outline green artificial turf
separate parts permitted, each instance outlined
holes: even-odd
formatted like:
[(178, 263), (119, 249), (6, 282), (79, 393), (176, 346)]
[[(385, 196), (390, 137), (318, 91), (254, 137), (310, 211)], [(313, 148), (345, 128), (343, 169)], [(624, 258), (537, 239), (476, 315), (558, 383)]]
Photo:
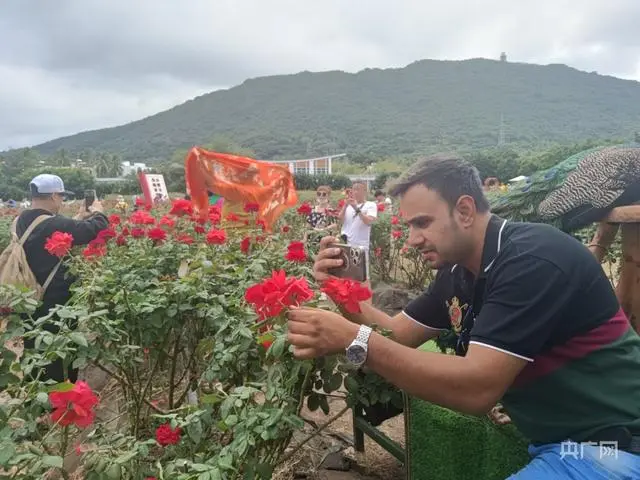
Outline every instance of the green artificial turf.
[[(407, 396), (405, 400), (407, 460), (407, 480), (503, 480), (520, 469), (528, 463), (527, 442), (513, 425), (497, 426), (488, 419), (465, 415)], [(433, 341), (424, 345), (421, 349), (440, 352)]]

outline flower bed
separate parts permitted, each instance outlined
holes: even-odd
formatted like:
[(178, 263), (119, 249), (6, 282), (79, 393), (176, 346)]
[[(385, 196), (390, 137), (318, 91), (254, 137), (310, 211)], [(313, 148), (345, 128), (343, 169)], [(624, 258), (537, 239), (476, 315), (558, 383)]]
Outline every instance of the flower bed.
[[(111, 214), (110, 227), (88, 246), (70, 250), (70, 239), (58, 233), (46, 242), (50, 253), (63, 257), (77, 278), (70, 304), (58, 308), (52, 318), (34, 320), (29, 317), (37, 305), (28, 292), (1, 285), (4, 298), (10, 297), (2, 311), (8, 327), (1, 335), (0, 388), (5, 389), (0, 406), (0, 418), (16, 427), (0, 432), (0, 466), (12, 478), (40, 478), (52, 468), (68, 478), (63, 466), (64, 452), (76, 452), (87, 478), (142, 478), (209, 479), (269, 478), (274, 468), (283, 460), (293, 432), (304, 425), (299, 413), (303, 405), (330, 413), (326, 395), (341, 389), (350, 403), (402, 402), (400, 393), (371, 374), (355, 376), (335, 357), (303, 362), (294, 359), (286, 340), (286, 309), (292, 305), (318, 305), (320, 290), (353, 309), (351, 296), (367, 297), (359, 285), (342, 284), (316, 285), (311, 275), (311, 259), (299, 241), (306, 226), (304, 208), (286, 213), (270, 234), (249, 209), (250, 220), (245, 223), (234, 216), (224, 219), (214, 206), (204, 221), (193, 216), (189, 202), (179, 200), (164, 211), (137, 211), (127, 218)], [(71, 367), (96, 367), (107, 373), (121, 398), (117, 417), (109, 421), (94, 417), (99, 400), (82, 382), (47, 385), (38, 378), (39, 367), (58, 357)], [(34, 339), (36, 347), (18, 358), (7, 341), (20, 336)], [(43, 328), (46, 322), (60, 328), (55, 334)]]

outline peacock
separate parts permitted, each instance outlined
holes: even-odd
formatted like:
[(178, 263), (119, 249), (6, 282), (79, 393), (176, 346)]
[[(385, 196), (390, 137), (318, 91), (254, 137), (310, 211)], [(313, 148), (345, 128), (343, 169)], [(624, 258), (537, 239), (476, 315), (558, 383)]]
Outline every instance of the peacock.
[(493, 213), (512, 220), (549, 223), (569, 233), (585, 228), (594, 223), (602, 220), (615, 207), (633, 204), (640, 201), (640, 142), (620, 145), (595, 147), (575, 154), (552, 167), (532, 174), (527, 180), (515, 185), (504, 192), (489, 192), (488, 197)]

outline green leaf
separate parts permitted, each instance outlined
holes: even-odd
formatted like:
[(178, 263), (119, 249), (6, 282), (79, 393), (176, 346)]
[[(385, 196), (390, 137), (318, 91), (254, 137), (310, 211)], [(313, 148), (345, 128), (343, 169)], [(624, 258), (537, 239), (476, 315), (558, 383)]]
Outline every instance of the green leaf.
[(5, 441), (0, 444), (0, 465), (6, 466), (8, 461), (14, 456), (15, 452), (15, 444), (9, 441)]
[(76, 332), (71, 332), (69, 336), (72, 341), (78, 345), (85, 347), (88, 347), (88, 343), (85, 337), (82, 333)]
[(36, 402), (44, 406), (45, 406), (49, 405), (49, 401), (48, 394), (45, 392), (39, 392), (36, 397)]
[(200, 397), (200, 401), (204, 404), (216, 404), (221, 402), (222, 401), (222, 397), (216, 394), (205, 394)]
[(56, 456), (44, 455), (41, 460), (44, 465), (55, 468), (62, 468), (63, 466), (63, 458), (59, 456)]
[(189, 437), (193, 442), (197, 444), (201, 441), (203, 433), (202, 422), (198, 421), (187, 426), (187, 433)]
[(280, 358), (284, 352), (285, 346), (285, 336), (281, 336), (276, 338), (276, 339), (271, 346), (269, 350), (270, 355), (275, 358)]
[(15, 375), (8, 373), (4, 373), (6, 374), (0, 374), (0, 388), (2, 388), (7, 386), (11, 384), (19, 382), (21, 380), (16, 376)]
[(67, 382), (62, 382), (48, 387), (48, 392), (66, 392), (71, 390), (74, 388), (74, 384)]
[(272, 478), (273, 472), (273, 467), (267, 463), (263, 463), (256, 466), (256, 471), (260, 476), (261, 479), (268, 480)]
[(359, 389), (359, 385), (358, 381), (351, 376), (347, 376), (345, 379), (345, 387), (349, 393), (357, 393)]
[(328, 415), (330, 412), (330, 408), (329, 406), (327, 397), (323, 395), (319, 395), (319, 403), (320, 407), (325, 415)]
[(314, 411), (318, 409), (320, 405), (320, 400), (319, 395), (315, 394), (317, 393), (313, 393), (307, 397), (307, 404), (308, 408), (310, 411)]
[(329, 381), (323, 385), (325, 393), (330, 393), (339, 390), (342, 385), (343, 381), (343, 376), (339, 373), (334, 373), (329, 379)]

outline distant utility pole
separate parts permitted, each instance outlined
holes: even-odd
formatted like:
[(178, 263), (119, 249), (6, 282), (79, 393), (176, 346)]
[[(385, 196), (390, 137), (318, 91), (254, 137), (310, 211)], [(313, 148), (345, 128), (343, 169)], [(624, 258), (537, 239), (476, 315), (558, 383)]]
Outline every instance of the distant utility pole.
[(499, 137), (498, 141), (498, 145), (501, 146), (505, 144), (506, 143), (505, 138), (505, 130), (504, 117), (503, 113), (501, 113), (500, 118)]

